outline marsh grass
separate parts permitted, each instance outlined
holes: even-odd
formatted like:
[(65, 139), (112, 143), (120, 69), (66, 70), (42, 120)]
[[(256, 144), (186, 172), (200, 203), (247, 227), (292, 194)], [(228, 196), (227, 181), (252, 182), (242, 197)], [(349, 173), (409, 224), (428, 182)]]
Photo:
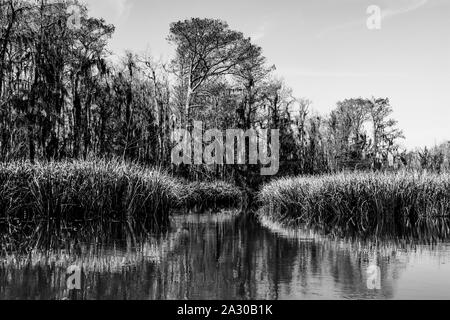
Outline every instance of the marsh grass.
[(257, 197), (264, 209), (259, 212), (260, 217), (272, 220), (287, 226), (304, 226), (316, 228), (326, 233), (344, 237), (361, 236), (406, 237), (433, 239), (449, 238), (450, 234), (450, 174), (418, 174), (406, 172), (402, 173), (356, 173), (332, 175), (317, 177), (284, 178), (272, 182), (264, 186)]
[(196, 207), (198, 210), (202, 211), (208, 208), (224, 208), (241, 206), (245, 200), (245, 196), (242, 190), (232, 184), (222, 181), (215, 181), (211, 182), (198, 182), (184, 183), (178, 190), (178, 195), (177, 207), (189, 208)]
[(206, 207), (210, 205), (236, 203), (242, 199), (242, 195), (238, 188), (224, 182), (204, 183), (187, 183), (159, 170), (147, 168), (134, 164), (129, 164), (118, 161), (108, 161), (98, 160), (31, 164), (26, 162), (0, 163), (0, 234), (3, 251), (23, 247), (30, 249), (38, 247), (54, 247), (62, 241), (76, 237), (81, 241), (94, 235), (97, 239), (105, 241), (109, 237), (130, 237), (135, 242), (138, 234), (165, 230), (170, 224), (169, 219), (171, 208), (190, 205)]
[(25, 162), (18, 162), (0, 165), (0, 223), (4, 240), (14, 246), (14, 242), (28, 247), (43, 246), (53, 246), (54, 242), (73, 233), (95, 233), (99, 235), (111, 232), (111, 222), (118, 222), (125, 226), (132, 234), (139, 229), (160, 228), (165, 225), (168, 218), (170, 204), (175, 197), (177, 181), (165, 173), (115, 161), (92, 161), (86, 162), (45, 163), (32, 164)]

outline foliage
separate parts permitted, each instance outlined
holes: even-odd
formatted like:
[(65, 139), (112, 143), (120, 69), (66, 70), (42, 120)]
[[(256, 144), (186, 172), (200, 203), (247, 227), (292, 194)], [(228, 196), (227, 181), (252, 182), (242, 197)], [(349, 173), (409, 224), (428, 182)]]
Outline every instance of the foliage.
[(195, 206), (200, 207), (223, 206), (229, 207), (243, 204), (245, 196), (241, 190), (235, 186), (222, 181), (215, 181), (213, 182), (194, 182), (183, 185), (181, 193), (178, 198), (178, 205), (182, 207), (190, 207)]
[(284, 178), (276, 180), (264, 186), (259, 194), (259, 202), (267, 208), (262, 211), (261, 215), (282, 223), (318, 227), (328, 233), (349, 236), (355, 235), (366, 236), (408, 236), (432, 238), (446, 237), (450, 236), (450, 176), (446, 174), (416, 174), (405, 172), (396, 174), (388, 173), (360, 173), (329, 175), (314, 177)]
[[(241, 32), (231, 29), (225, 21), (203, 18), (193, 18), (172, 23), (169, 27), (168, 41), (175, 47), (175, 55), (170, 62), (156, 61), (150, 56), (127, 52), (120, 61), (114, 61), (106, 48), (115, 28), (102, 19), (90, 17), (86, 7), (75, 1), (1, 1), (0, 92), (0, 161), (20, 160), (41, 161), (99, 158), (115, 158), (163, 168), (187, 179), (205, 180), (214, 178), (233, 182), (247, 188), (257, 188), (262, 179), (255, 179), (259, 166), (226, 166), (222, 165), (191, 167), (171, 165), (172, 134), (176, 128), (190, 128), (194, 120), (203, 121), (205, 129), (280, 129), (280, 175), (308, 174), (387, 167), (389, 154), (398, 158), (397, 140), (403, 136), (391, 116), (392, 110), (388, 99), (349, 99), (337, 103), (337, 108), (328, 116), (315, 114), (311, 109), (312, 102), (295, 97), (287, 84), (273, 76), (274, 66), (269, 65), (261, 47), (255, 44)], [(80, 28), (69, 28), (67, 8), (71, 5), (79, 6), (81, 15)], [(364, 128), (371, 123), (373, 132)]]
[[(18, 243), (33, 247), (47, 245), (51, 246), (64, 236), (71, 233), (82, 233), (85, 228), (94, 228), (100, 235), (109, 232), (111, 223), (119, 223), (127, 227), (132, 234), (167, 228), (171, 208), (181, 204), (209, 206), (215, 204), (239, 204), (243, 199), (242, 194), (236, 187), (221, 182), (194, 184), (187, 184), (160, 170), (142, 167), (135, 164), (127, 164), (116, 160), (112, 161), (96, 160), (91, 161), (57, 162), (32, 164), (28, 162), (0, 163), (0, 224), (1, 234), (9, 239), (16, 239)], [(45, 244), (32, 236), (46, 230)], [(28, 244), (28, 240), (36, 241)]]

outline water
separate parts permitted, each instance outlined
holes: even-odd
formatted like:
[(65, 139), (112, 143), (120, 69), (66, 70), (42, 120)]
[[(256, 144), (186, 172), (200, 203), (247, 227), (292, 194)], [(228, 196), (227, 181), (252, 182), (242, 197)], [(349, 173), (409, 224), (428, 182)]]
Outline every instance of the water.
[[(0, 299), (219, 299), (450, 299), (450, 243), (430, 245), (414, 245), (410, 243), (385, 243), (371, 244), (327, 239), (308, 232), (296, 233), (263, 225), (248, 215), (239, 215), (234, 212), (223, 212), (219, 214), (203, 214), (177, 215), (173, 218), (171, 231), (162, 235), (152, 237), (136, 247), (129, 241), (117, 241), (108, 245), (92, 244), (73, 245), (67, 249), (50, 252), (36, 251), (26, 257), (17, 255), (0, 258)], [(67, 291), (66, 270), (71, 265), (82, 266), (81, 291)]]

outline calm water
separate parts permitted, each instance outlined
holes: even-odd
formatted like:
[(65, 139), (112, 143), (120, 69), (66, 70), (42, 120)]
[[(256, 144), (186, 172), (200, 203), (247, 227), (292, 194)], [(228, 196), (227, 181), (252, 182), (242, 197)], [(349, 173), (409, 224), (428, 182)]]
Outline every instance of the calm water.
[[(70, 298), (93, 299), (446, 299), (450, 298), (450, 243), (431, 246), (421, 245), (384, 243), (368, 244), (332, 240), (315, 236), (309, 233), (298, 234), (264, 226), (248, 215), (238, 215), (232, 212), (223, 212), (219, 214), (187, 215), (177, 215), (173, 218), (171, 232), (151, 238), (140, 246), (133, 246), (130, 241), (118, 241), (109, 245), (75, 245), (68, 249), (50, 253), (34, 252), (27, 257), (15, 256), (0, 258), (0, 299), (66, 299)], [(74, 294), (66, 289), (66, 269), (72, 265), (82, 266), (82, 290)]]

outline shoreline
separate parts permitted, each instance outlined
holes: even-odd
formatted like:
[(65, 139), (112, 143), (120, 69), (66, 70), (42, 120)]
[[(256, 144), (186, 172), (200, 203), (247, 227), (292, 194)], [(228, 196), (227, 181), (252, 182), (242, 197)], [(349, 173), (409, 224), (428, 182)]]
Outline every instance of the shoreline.
[[(0, 224), (5, 234), (12, 237), (24, 231), (31, 233), (48, 232), (57, 238), (72, 232), (71, 227), (83, 235), (85, 225), (101, 234), (110, 232), (107, 223), (117, 222), (135, 237), (135, 233), (163, 230), (168, 226), (172, 211), (194, 209), (200, 211), (215, 208), (244, 208), (249, 196), (239, 187), (223, 181), (203, 182), (191, 182), (170, 175), (163, 171), (117, 161), (87, 161), (55, 162), (31, 164), (27, 162), (0, 163)], [(299, 230), (306, 227), (337, 237), (401, 237), (441, 239), (450, 237), (450, 175), (404, 173), (345, 173), (312, 177), (279, 178), (263, 185), (256, 196), (257, 217), (263, 221), (270, 221), (286, 229)], [(38, 241), (33, 246), (43, 244)], [(17, 243), (25, 239), (18, 238)]]
[(403, 172), (405, 173), (353, 173), (330, 175), (315, 177), (282, 178), (266, 184), (261, 190), (258, 196), (259, 204), (266, 209), (261, 211), (262, 216), (276, 222), (293, 227), (302, 225), (313, 228), (318, 228), (326, 233), (342, 237), (367, 237), (376, 236), (421, 238), (426, 237), (439, 239), (450, 237), (450, 175), (442, 174), (422, 174)]
[(63, 239), (70, 238), (75, 235), (80, 238), (92, 234), (102, 239), (106, 239), (116, 232), (129, 235), (134, 243), (138, 235), (154, 231), (165, 231), (170, 224), (171, 211), (177, 208), (230, 206), (242, 204), (244, 197), (240, 189), (225, 182), (203, 183), (188, 183), (163, 171), (115, 161), (94, 160), (90, 161), (56, 162), (31, 164), (27, 162), (0, 163), (0, 230), (3, 235), (3, 249), (18, 248), (54, 247)]

